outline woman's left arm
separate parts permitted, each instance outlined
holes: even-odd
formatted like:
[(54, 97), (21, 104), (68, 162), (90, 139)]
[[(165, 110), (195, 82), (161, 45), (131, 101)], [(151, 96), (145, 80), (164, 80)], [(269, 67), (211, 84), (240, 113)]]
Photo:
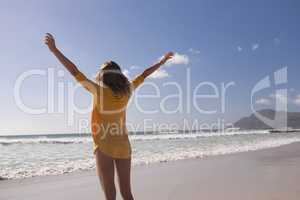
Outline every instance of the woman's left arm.
[(172, 53), (174, 52), (167, 52), (162, 58), (160, 61), (147, 68), (142, 74), (144, 77), (145, 78), (149, 76), (157, 70), (170, 59), (172, 58), (174, 54)]

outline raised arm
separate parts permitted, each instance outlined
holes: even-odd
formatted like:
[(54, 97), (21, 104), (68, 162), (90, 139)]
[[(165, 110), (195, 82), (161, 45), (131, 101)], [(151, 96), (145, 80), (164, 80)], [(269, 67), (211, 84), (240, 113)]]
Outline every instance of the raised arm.
[(66, 69), (75, 77), (77, 81), (81, 83), (84, 88), (93, 93), (96, 92), (97, 84), (90, 80), (85, 77), (85, 75), (80, 72), (75, 64), (66, 57), (63, 54), (56, 46), (54, 37), (49, 33), (47, 33), (45, 37), (45, 43), (48, 47), (49, 49)]
[(45, 37), (45, 43), (48, 47), (49, 49), (55, 56), (65, 67), (73, 76), (76, 76), (79, 72), (79, 71), (75, 64), (62, 54), (60, 50), (56, 48), (55, 40), (53, 36), (49, 33), (47, 33)]
[(170, 59), (172, 58), (174, 54), (172, 53), (174, 52), (169, 52), (165, 54), (161, 60), (149, 67), (142, 73), (142, 76), (145, 78), (152, 74), (153, 73), (157, 70)]
[(172, 52), (168, 52), (163, 56), (161, 60), (149, 67), (145, 70), (144, 71), (144, 72), (137, 76), (131, 81), (133, 89), (136, 89), (144, 80), (146, 78), (160, 68), (160, 66), (164, 64), (170, 59), (173, 57), (173, 53)]

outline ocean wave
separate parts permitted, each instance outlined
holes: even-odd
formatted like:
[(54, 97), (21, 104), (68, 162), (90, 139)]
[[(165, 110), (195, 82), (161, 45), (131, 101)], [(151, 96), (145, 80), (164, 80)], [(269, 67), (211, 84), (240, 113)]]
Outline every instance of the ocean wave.
[(92, 139), (90, 138), (51, 138), (34, 138), (30, 139), (0, 139), (0, 144), (6, 146), (4, 145), (22, 144), (73, 144), (88, 143), (92, 141)]
[[(204, 137), (230, 136), (239, 135), (262, 134), (266, 134), (270, 133), (266, 130), (245, 131), (223, 132), (203, 132), (181, 133), (149, 134), (129, 135), (130, 139), (139, 141), (140, 140), (165, 140), (188, 139), (192, 139)], [(88, 143), (92, 142), (92, 136), (86, 137), (62, 137), (56, 138), (44, 136), (45, 137), (19, 138), (0, 138), (0, 145), (4, 145), (23, 144), (65, 144), (63, 145), (70, 144), (75, 144)]]
[[(149, 149), (143, 150), (138, 148), (138, 146), (134, 146), (133, 165), (145, 165), (160, 162), (168, 162), (186, 159), (201, 158), (210, 156), (230, 154), (235, 153), (252, 151), (282, 146), (296, 142), (300, 142), (300, 137), (295, 135), (290, 137), (280, 136), (275, 138), (262, 136), (263, 137), (255, 137), (255, 139), (248, 140), (247, 138), (231, 140), (221, 140), (218, 142), (214, 142), (204, 143), (200, 145), (194, 145), (187, 148), (176, 145), (165, 145), (165, 148), (157, 148), (154, 152)], [(0, 170), (0, 177), (7, 179), (15, 179), (32, 177), (36, 176), (57, 175), (83, 170), (90, 170), (95, 168), (95, 162), (91, 153), (91, 156), (73, 159), (66, 157), (60, 157), (56, 160), (50, 159), (52, 160), (37, 161), (39, 164), (27, 163), (23, 163), (19, 166), (4, 165)], [(152, 146), (156, 143), (151, 142)]]
[(155, 154), (147, 155), (142, 156), (138, 158), (134, 158), (133, 161), (135, 165), (141, 165), (154, 163), (161, 162), (167, 162), (187, 159), (200, 158), (219, 155), (223, 155), (236, 153), (253, 151), (272, 148), (290, 144), (297, 142), (300, 142), (300, 138), (286, 138), (284, 139), (278, 139), (276, 140), (272, 139), (268, 139), (264, 141), (258, 141), (242, 145), (238, 144), (232, 145), (218, 144), (212, 148), (204, 150), (197, 148), (192, 148), (178, 151), (160, 152)]
[(77, 171), (84, 170), (94, 169), (95, 167), (94, 161), (91, 157), (90, 159), (82, 159), (74, 161), (66, 159), (65, 160), (64, 162), (56, 163), (58, 162), (48, 163), (39, 163), (39, 165), (30, 166), (30, 165), (17, 168), (13, 170), (10, 169), (10, 167), (5, 167), (0, 169), (0, 175), (2, 176), (3, 180), (8, 179), (19, 179), (33, 177), (40, 176), (59, 175), (73, 172)]
[(134, 140), (163, 140), (182, 139), (189, 139), (205, 137), (212, 137), (225, 136), (244, 135), (263, 134), (269, 134), (269, 131), (267, 130), (258, 130), (254, 131), (242, 131), (222, 132), (213, 132), (187, 133), (176, 134), (172, 133), (168, 134), (158, 134), (138, 135), (131, 135), (130, 138)]

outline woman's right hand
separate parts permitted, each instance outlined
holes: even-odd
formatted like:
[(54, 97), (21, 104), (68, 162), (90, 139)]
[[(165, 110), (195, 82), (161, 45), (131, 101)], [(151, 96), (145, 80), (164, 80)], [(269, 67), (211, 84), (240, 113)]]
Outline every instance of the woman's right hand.
[(44, 40), (45, 43), (48, 47), (50, 51), (54, 51), (56, 49), (55, 40), (53, 36), (49, 33), (47, 33)]

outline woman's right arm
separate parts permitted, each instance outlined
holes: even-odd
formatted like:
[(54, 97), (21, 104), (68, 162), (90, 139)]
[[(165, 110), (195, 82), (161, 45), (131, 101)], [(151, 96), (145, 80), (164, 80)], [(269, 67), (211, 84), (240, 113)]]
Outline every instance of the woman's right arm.
[(97, 84), (85, 77), (85, 75), (80, 72), (75, 64), (66, 57), (64, 55), (56, 46), (54, 37), (49, 33), (47, 33), (45, 37), (45, 43), (48, 47), (49, 49), (66, 69), (75, 77), (77, 81), (81, 83), (84, 88), (93, 93), (96, 91), (97, 85)]

